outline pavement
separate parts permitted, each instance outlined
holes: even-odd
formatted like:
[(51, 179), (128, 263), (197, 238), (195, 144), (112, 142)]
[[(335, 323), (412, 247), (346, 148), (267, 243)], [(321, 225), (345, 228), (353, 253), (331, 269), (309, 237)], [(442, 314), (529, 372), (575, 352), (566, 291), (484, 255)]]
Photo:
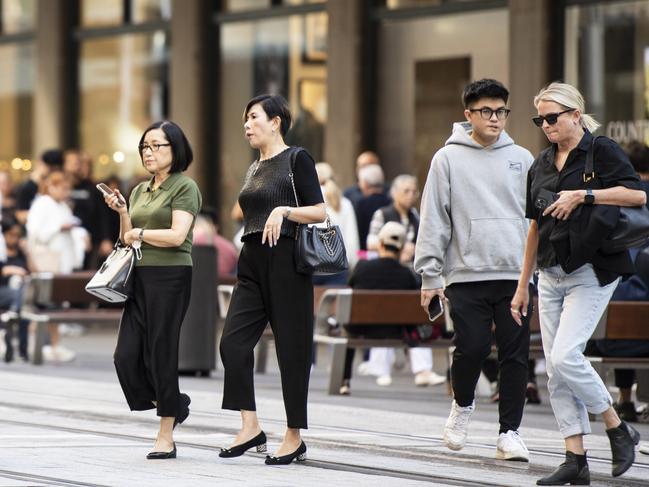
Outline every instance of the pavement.
[[(236, 459), (219, 459), (219, 447), (229, 446), (239, 426), (239, 413), (221, 410), (222, 370), (216, 370), (210, 378), (181, 377), (181, 389), (192, 397), (191, 415), (174, 433), (179, 455), (175, 460), (149, 461), (145, 459), (157, 432), (157, 419), (154, 412), (129, 412), (112, 366), (112, 352), (116, 337), (114, 331), (91, 330), (81, 336), (64, 338), (65, 345), (78, 353), (76, 361), (65, 364), (48, 364), (38, 367), (23, 363), (0, 364), (0, 487), (55, 486), (337, 486), (531, 486), (563, 461), (563, 445), (543, 387), (541, 405), (527, 406), (520, 431), (530, 451), (530, 463), (495, 461), (498, 408), (486, 398), (479, 399), (470, 427), (467, 447), (456, 453), (443, 446), (441, 435), (451, 402), (446, 386), (415, 387), (407, 367), (395, 372), (392, 387), (378, 387), (370, 377), (354, 377), (351, 397), (327, 396), (327, 348), (319, 349), (319, 362), (312, 374), (309, 408), (310, 428), (302, 433), (308, 448), (308, 461), (287, 466), (265, 466), (264, 454), (250, 453)], [(608, 441), (601, 421), (596, 421), (586, 441), (593, 486), (649, 486), (649, 456), (638, 453), (635, 464), (622, 478), (612, 479)], [(283, 436), (285, 419), (277, 365), (272, 358), (266, 374), (256, 376), (257, 405), (260, 422), (269, 439), (269, 452), (275, 451)], [(644, 439), (649, 439), (649, 424), (636, 424)], [(446, 364), (436, 356), (436, 370), (442, 374)]]

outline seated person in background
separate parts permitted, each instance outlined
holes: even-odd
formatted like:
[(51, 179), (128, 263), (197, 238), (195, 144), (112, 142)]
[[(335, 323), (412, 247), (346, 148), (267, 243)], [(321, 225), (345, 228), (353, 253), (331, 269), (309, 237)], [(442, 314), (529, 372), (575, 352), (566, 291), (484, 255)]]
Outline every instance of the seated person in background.
[(419, 226), (419, 214), (415, 207), (419, 194), (416, 177), (404, 173), (395, 178), (391, 187), (390, 193), (393, 203), (375, 211), (371, 220), (367, 240), (367, 250), (378, 250), (378, 232), (387, 221), (395, 221), (401, 223), (406, 229), (406, 241), (400, 257), (401, 262), (411, 264), (414, 258), (414, 252)]
[(354, 205), (356, 213), (359, 237), (359, 243), (361, 250), (367, 250), (366, 244), (371, 220), (376, 210), (391, 204), (390, 198), (384, 194), (384, 173), (380, 166), (373, 164), (361, 168), (359, 172), (359, 185), (364, 196)]
[(222, 236), (218, 234), (217, 211), (213, 207), (204, 206), (197, 217), (193, 232), (193, 241), (194, 245), (212, 245), (217, 249), (218, 269), (218, 277), (221, 278), (233, 276), (236, 270), (239, 254), (234, 244), (230, 241)]
[[(590, 342), (585, 354), (607, 357), (649, 357), (649, 341), (635, 340), (613, 340), (601, 339)], [(637, 413), (632, 397), (632, 388), (636, 380), (636, 369), (615, 369), (615, 386), (619, 388), (618, 400), (613, 405), (621, 419), (628, 422), (637, 422)], [(619, 283), (611, 298), (612, 301), (649, 301), (649, 283), (645, 282), (635, 273), (627, 280)], [(640, 249), (630, 249), (631, 258), (635, 261)]]
[[(27, 259), (26, 255), (21, 248), (21, 239), (23, 235), (22, 227), (14, 218), (6, 218), (2, 223), (2, 232), (7, 246), (7, 260), (1, 264), (0, 279), (0, 310), (5, 311), (0, 315), (0, 319), (7, 327), (5, 338), (6, 348), (5, 357), (5, 362), (11, 362), (14, 356), (13, 341), (13, 329), (21, 309), (24, 277), (29, 274)], [(29, 322), (25, 320), (18, 320), (19, 357), (24, 361), (28, 361), (28, 328)]]
[[(349, 285), (355, 289), (415, 290), (419, 287), (416, 277), (411, 270), (400, 264), (399, 257), (406, 238), (406, 228), (398, 222), (387, 222), (378, 234), (379, 246), (379, 259), (359, 261), (350, 278)], [(442, 384), (446, 379), (432, 371), (433, 364), (431, 348), (416, 348), (409, 349), (412, 371), (415, 376), (415, 383), (419, 386)], [(378, 376), (377, 385), (388, 386), (392, 381), (390, 372), (394, 355), (393, 348), (372, 348), (370, 355), (370, 359), (367, 363), (367, 373)], [(373, 338), (402, 338), (404, 334), (404, 326), (368, 326), (358, 325), (348, 327), (348, 332), (353, 335), (360, 335)], [(347, 349), (345, 364), (344, 381), (340, 393), (345, 395), (350, 393), (350, 383), (355, 349)]]

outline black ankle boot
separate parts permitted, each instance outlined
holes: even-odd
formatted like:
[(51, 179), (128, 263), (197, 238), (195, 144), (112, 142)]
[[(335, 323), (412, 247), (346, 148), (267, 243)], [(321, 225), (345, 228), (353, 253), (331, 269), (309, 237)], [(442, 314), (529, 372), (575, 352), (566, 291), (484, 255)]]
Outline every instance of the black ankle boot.
[(627, 423), (623, 422), (617, 427), (606, 430), (610, 442), (612, 455), (612, 475), (616, 477), (621, 475), (629, 469), (635, 460), (635, 445), (639, 444), (640, 435), (636, 430)]
[(566, 451), (565, 461), (550, 475), (536, 481), (537, 485), (590, 485), (590, 476), (585, 452), (584, 455), (578, 455), (570, 451)]

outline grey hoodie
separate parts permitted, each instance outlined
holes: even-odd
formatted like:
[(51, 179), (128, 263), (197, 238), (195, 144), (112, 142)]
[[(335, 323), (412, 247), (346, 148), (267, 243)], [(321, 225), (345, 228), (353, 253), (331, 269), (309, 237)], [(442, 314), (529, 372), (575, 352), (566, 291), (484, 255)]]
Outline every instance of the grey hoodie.
[(467, 122), (453, 124), (453, 133), (446, 143), (433, 157), (422, 197), (420, 225), (415, 254), (414, 269), (422, 275), (422, 289), (440, 288), (458, 282), (497, 280), (519, 280), (528, 225), (525, 215), (526, 185), (527, 173), (534, 159), (529, 151), (515, 144), (504, 130), (492, 146), (483, 147), (471, 138), (471, 125)]

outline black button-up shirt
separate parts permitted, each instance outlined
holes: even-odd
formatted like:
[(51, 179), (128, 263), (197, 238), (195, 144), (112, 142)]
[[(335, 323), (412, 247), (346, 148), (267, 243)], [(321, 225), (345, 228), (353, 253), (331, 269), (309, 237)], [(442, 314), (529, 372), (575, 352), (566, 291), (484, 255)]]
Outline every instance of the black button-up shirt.
[[(583, 179), (587, 153), (594, 136), (587, 130), (579, 143), (569, 154), (562, 170), (558, 171), (554, 163), (558, 145), (554, 144), (540, 153), (529, 170), (527, 182), (526, 217), (537, 221), (539, 230), (539, 241), (537, 257), (537, 267), (546, 268), (560, 264), (549, 238), (557, 220), (549, 215), (542, 217), (543, 209), (537, 208), (535, 203), (542, 188), (557, 193), (564, 190), (586, 189)], [(606, 188), (622, 186), (632, 189), (641, 189), (639, 178), (625, 153), (615, 141), (601, 136), (596, 143), (594, 153), (594, 170), (596, 174), (596, 183), (590, 187), (597, 188)], [(600, 282), (612, 282), (619, 274), (605, 272), (596, 268)]]

